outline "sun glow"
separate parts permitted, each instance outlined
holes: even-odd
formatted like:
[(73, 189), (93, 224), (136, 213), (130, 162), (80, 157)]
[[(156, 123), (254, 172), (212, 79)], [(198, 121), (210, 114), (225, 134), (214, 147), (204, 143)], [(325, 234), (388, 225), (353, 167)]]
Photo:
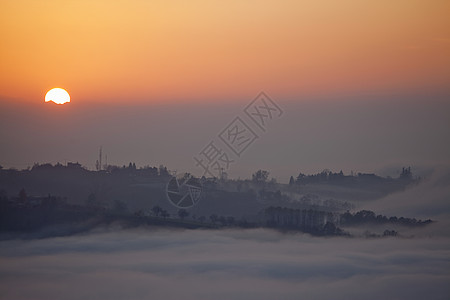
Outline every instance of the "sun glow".
[(57, 104), (64, 104), (70, 102), (70, 97), (67, 91), (61, 88), (54, 88), (50, 90), (49, 90), (45, 96), (45, 102), (49, 102), (52, 101)]

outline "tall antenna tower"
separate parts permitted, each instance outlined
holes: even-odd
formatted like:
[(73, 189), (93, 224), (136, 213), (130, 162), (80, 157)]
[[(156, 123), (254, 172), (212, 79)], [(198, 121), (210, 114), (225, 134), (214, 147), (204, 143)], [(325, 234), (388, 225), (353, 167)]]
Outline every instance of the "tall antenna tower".
[(99, 162), (100, 170), (102, 170), (102, 165), (103, 167), (102, 162), (102, 146), (100, 146), (99, 155)]
[(96, 162), (96, 170), (98, 171), (102, 170), (102, 146), (100, 146), (99, 153), (99, 158)]

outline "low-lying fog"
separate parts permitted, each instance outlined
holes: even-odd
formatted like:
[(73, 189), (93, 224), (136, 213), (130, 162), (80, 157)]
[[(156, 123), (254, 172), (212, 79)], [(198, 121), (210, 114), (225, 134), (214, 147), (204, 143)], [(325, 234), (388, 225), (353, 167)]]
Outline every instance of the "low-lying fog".
[(0, 249), (0, 298), (5, 299), (204, 299), (419, 299), (450, 299), (450, 238), (446, 234), (430, 238), (425, 235), (414, 238), (324, 238), (312, 237), (306, 234), (284, 234), (265, 229), (233, 230), (175, 230), (143, 228), (131, 230), (120, 230), (108, 228), (77, 236), (43, 239), (2, 241)]
[(438, 221), (448, 219), (450, 212), (450, 166), (441, 166), (433, 171), (429, 176), (425, 178), (415, 186), (409, 186), (406, 190), (387, 195), (387, 196), (377, 200), (365, 203), (357, 208), (373, 210), (378, 213), (388, 215), (407, 216), (419, 218), (430, 218)]

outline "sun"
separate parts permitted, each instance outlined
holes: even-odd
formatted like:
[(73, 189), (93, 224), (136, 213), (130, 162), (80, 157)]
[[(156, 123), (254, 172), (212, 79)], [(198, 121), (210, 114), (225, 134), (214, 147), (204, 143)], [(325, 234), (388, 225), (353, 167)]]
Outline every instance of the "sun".
[(70, 102), (70, 97), (67, 91), (61, 88), (53, 88), (46, 93), (45, 98), (45, 102), (49, 102), (52, 101), (57, 104), (64, 104)]

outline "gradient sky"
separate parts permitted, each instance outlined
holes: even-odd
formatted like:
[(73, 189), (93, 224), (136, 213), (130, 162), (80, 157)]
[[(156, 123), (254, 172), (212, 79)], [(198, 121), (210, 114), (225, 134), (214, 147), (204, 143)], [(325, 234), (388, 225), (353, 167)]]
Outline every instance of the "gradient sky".
[[(94, 166), (99, 146), (103, 145), (111, 163), (122, 165), (134, 160), (139, 165), (164, 163), (172, 169), (193, 171), (192, 157), (223, 129), (261, 91), (265, 91), (283, 107), (285, 113), (233, 169), (232, 175), (248, 177), (256, 169), (265, 168), (286, 180), (298, 171), (313, 172), (327, 168), (347, 171), (376, 171), (388, 166), (449, 164), (450, 142), (450, 1), (226, 1), (109, 1), (3, 0), (0, 4), (0, 164), (7, 167), (26, 167), (36, 162), (78, 161), (90, 168)], [(70, 93), (72, 102), (58, 107), (43, 103), (45, 93), (52, 87), (63, 87)]]
[(0, 90), (3, 97), (40, 101), (47, 90), (58, 85), (67, 88), (75, 101), (108, 101), (129, 102), (138, 101), (197, 100), (218, 101), (252, 98), (257, 91), (266, 90), (279, 97), (295, 98), (321, 94), (327, 95), (382, 92), (426, 91), (447, 90), (450, 83), (450, 1), (361, 1), (355, 0), (333, 1), (255, 1), (150, 1), (134, 0), (118, 1), (88, 0), (70, 1), (48, 0), (3, 0), (0, 5), (0, 35), (2, 39), (0, 49)]

